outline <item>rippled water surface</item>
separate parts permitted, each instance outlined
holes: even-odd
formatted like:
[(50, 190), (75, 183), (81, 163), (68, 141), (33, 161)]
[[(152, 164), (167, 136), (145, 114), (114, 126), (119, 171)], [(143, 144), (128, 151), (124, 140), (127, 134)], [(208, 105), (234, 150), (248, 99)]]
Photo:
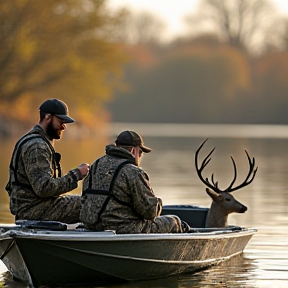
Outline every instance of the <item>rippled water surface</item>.
[[(217, 147), (208, 166), (204, 171), (204, 176), (207, 177), (214, 173), (215, 179), (219, 181), (220, 188), (227, 188), (233, 177), (233, 168), (230, 155), (235, 159), (238, 173), (236, 185), (245, 179), (248, 169), (248, 163), (244, 150), (245, 148), (256, 160), (256, 164), (259, 168), (254, 181), (248, 186), (233, 193), (237, 199), (248, 207), (248, 211), (244, 214), (233, 214), (229, 216), (229, 224), (244, 226), (255, 227), (259, 230), (252, 238), (246, 247), (243, 254), (221, 264), (194, 274), (187, 274), (154, 281), (146, 281), (110, 286), (115, 288), (124, 287), (179, 287), (183, 288), (194, 287), (288, 287), (288, 158), (288, 142), (287, 135), (282, 136), (268, 131), (274, 127), (260, 128), (269, 135), (273, 134), (275, 137), (266, 137), (262, 134), (256, 138), (243, 136), (235, 138), (228, 138), (229, 134), (217, 138), (214, 131), (210, 130), (213, 135), (204, 146), (200, 154), (202, 160), (215, 145)], [(153, 148), (153, 152), (143, 158), (142, 167), (148, 172), (155, 194), (163, 200), (164, 204), (190, 204), (208, 207), (210, 203), (210, 199), (206, 193), (204, 184), (198, 179), (194, 165), (194, 153), (202, 141), (206, 139), (206, 135), (201, 135), (194, 137), (182, 135), (175, 137), (170, 137), (166, 134), (159, 138), (145, 131), (144, 136), (145, 144)], [(109, 143), (98, 139), (86, 141), (67, 141), (64, 137), (56, 146), (56, 150), (62, 154), (62, 164), (64, 172), (84, 161), (89, 163), (104, 153), (104, 143)], [(13, 146), (13, 141), (1, 142), (0, 184), (2, 188), (0, 195), (0, 222), (12, 223), (13, 219), (8, 210), (8, 198), (4, 189), (7, 179), (7, 169)], [(1, 281), (10, 287), (14, 288), (20, 285), (10, 279), (10, 275), (0, 260), (0, 277)], [(80, 187), (73, 193), (80, 193)], [(209, 138), (209, 128), (206, 133)], [(234, 135), (237, 128), (233, 128)]]

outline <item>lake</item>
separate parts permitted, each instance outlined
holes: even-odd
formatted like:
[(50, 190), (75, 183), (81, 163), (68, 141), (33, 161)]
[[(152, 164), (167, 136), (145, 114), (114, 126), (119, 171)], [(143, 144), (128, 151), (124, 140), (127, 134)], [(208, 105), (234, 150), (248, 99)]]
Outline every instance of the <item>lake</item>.
[[(258, 171), (254, 180), (250, 185), (234, 192), (234, 197), (249, 208), (244, 214), (231, 214), (228, 219), (229, 224), (250, 227), (255, 227), (259, 230), (252, 238), (246, 247), (243, 254), (233, 258), (219, 265), (194, 274), (187, 274), (154, 281), (146, 281), (110, 286), (115, 288), (124, 287), (179, 287), (183, 288), (194, 287), (268, 287), (288, 287), (288, 156), (288, 126), (226, 125), (178, 125), (158, 124), (152, 125), (119, 123), (112, 126), (106, 139), (70, 140), (64, 138), (55, 145), (56, 150), (62, 154), (62, 165), (64, 174), (82, 162), (90, 163), (103, 154), (105, 145), (115, 140), (115, 135), (126, 129), (133, 129), (142, 135), (146, 144), (154, 150), (143, 157), (141, 165), (149, 175), (155, 194), (163, 200), (164, 205), (175, 204), (189, 204), (209, 207), (211, 202), (204, 185), (197, 176), (194, 164), (194, 155), (196, 150), (205, 139), (209, 138), (199, 154), (201, 161), (216, 146), (211, 161), (202, 174), (209, 179), (212, 173), (219, 184), (220, 190), (226, 188), (233, 179), (233, 167), (230, 155), (232, 155), (237, 165), (237, 176), (236, 185), (243, 182), (248, 172), (248, 161), (244, 150), (248, 151), (250, 155), (255, 157)], [(0, 195), (0, 222), (13, 223), (14, 220), (8, 209), (8, 197), (4, 188), (8, 178), (8, 167), (15, 140), (0, 141), (0, 184), (2, 188)], [(5, 266), (0, 261), (0, 284), (9, 282), (9, 287), (16, 288), (19, 284), (10, 280)], [(81, 184), (73, 193), (81, 193)]]

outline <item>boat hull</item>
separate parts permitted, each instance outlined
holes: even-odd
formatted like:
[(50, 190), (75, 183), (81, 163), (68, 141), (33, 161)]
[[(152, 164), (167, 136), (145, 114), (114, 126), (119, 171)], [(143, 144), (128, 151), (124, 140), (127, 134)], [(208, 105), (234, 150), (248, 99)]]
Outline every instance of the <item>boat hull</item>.
[(33, 287), (38, 287), (42, 285), (85, 284), (91, 284), (112, 281), (129, 281), (155, 279), (181, 273), (192, 272), (213, 265), (241, 253), (256, 230), (252, 229), (242, 229), (238, 231), (226, 230), (177, 234), (143, 234), (117, 235), (112, 232), (48, 231), (23, 231), (15, 229), (7, 231), (0, 236), (0, 253), (5, 256), (1, 259), (15, 278)]

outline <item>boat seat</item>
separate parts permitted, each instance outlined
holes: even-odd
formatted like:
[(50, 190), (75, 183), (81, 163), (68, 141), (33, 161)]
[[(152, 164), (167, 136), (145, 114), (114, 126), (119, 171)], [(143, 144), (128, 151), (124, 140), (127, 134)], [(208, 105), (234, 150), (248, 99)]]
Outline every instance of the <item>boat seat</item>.
[(179, 216), (181, 220), (185, 221), (190, 227), (197, 228), (204, 228), (207, 215), (209, 208), (201, 207), (193, 205), (165, 205), (162, 207), (162, 211), (161, 215), (175, 215)]

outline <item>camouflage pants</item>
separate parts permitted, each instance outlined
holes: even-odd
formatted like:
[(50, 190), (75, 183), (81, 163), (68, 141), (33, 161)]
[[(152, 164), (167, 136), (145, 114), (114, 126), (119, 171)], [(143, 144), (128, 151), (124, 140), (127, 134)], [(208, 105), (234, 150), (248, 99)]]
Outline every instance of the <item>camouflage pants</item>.
[(173, 215), (166, 215), (164, 216), (160, 216), (156, 217), (153, 221), (149, 220), (145, 220), (127, 221), (124, 223), (119, 223), (114, 225), (102, 226), (100, 222), (96, 227), (90, 226), (85, 225), (87, 229), (99, 231), (104, 230), (113, 230), (117, 232), (115, 233), (122, 234), (127, 234), (150, 233), (183, 233), (180, 217)]
[(81, 197), (77, 195), (67, 195), (67, 196), (45, 199), (38, 205), (18, 212), (16, 216), (16, 220), (25, 220), (23, 219), (31, 220), (54, 221), (58, 221), (69, 224), (80, 222), (79, 218), (81, 201)]
[(154, 221), (152, 221), (146, 220), (141, 230), (141, 233), (180, 233), (184, 232), (182, 230), (181, 221), (179, 217), (175, 215), (167, 215), (163, 216), (160, 216), (156, 217)]

